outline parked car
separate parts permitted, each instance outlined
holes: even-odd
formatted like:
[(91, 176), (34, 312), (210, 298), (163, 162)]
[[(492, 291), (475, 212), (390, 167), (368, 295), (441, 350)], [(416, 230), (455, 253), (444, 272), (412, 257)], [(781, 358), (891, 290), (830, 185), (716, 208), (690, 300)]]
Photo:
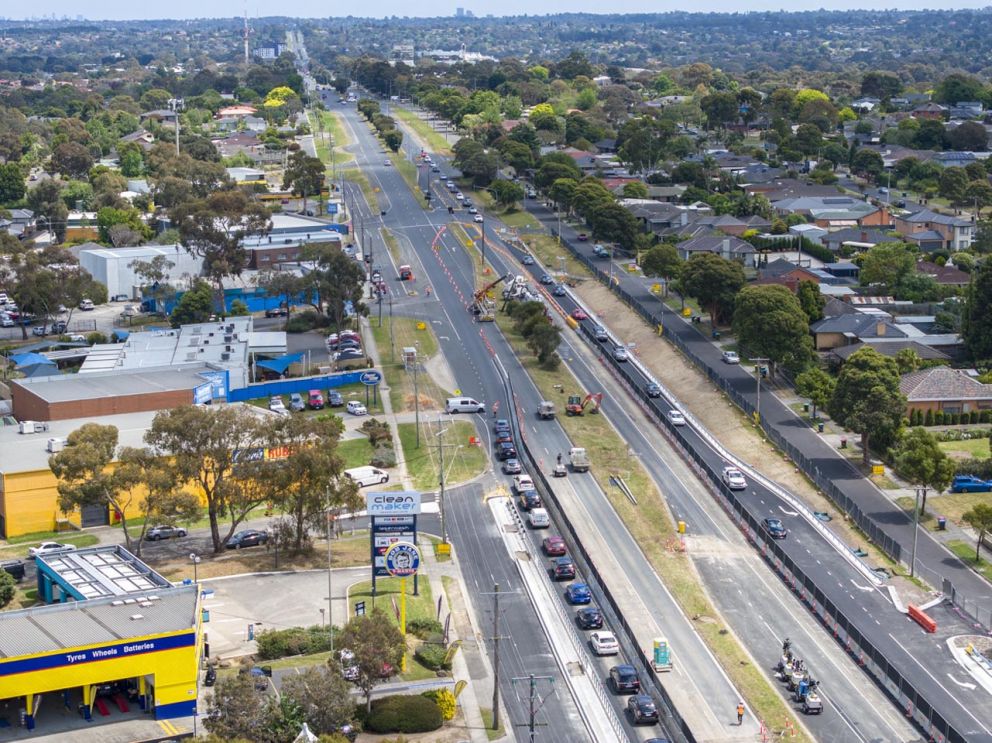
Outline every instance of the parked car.
[(35, 547), (28, 548), (28, 557), (35, 558), (39, 556), (45, 556), (59, 552), (70, 551), (74, 551), (76, 547), (70, 544), (65, 544), (52, 541), (43, 542)]
[(368, 414), (366, 406), (360, 402), (352, 400), (347, 403), (346, 409), (348, 413), (357, 416), (363, 416)]
[(673, 426), (686, 426), (686, 420), (683, 413), (678, 409), (673, 409), (668, 412), (668, 417)]
[(992, 481), (985, 481), (973, 475), (959, 475), (954, 477), (950, 488), (950, 492), (955, 493), (965, 493), (986, 492), (992, 490)]
[(566, 556), (562, 556), (555, 559), (551, 569), (553, 580), (573, 580), (576, 575), (576, 569), (572, 558)]
[(609, 673), (610, 684), (616, 693), (636, 693), (640, 691), (640, 681), (635, 668), (631, 665), (627, 664), (623, 664), (612, 667)]
[(145, 539), (149, 541), (155, 541), (174, 538), (186, 537), (188, 533), (185, 528), (169, 525), (158, 525), (149, 529), (145, 535)]
[(576, 622), (581, 629), (599, 629), (603, 627), (604, 623), (603, 617), (601, 612), (597, 607), (591, 606), (586, 606), (576, 611)]
[(265, 317), (269, 318), (285, 316), (289, 313), (286, 307), (279, 307), (269, 308), (265, 310)]
[(592, 649), (595, 654), (600, 656), (611, 655), (617, 655), (619, 652), (619, 644), (614, 634), (609, 631), (596, 631), (591, 634), (589, 642)]
[(326, 403), (328, 407), (342, 407), (345, 403), (343, 397), (339, 392), (329, 391), (327, 394), (327, 398)]
[(67, 329), (67, 324), (63, 321), (56, 321), (51, 324), (50, 328), (52, 333), (57, 334), (64, 334)]
[(657, 724), (659, 721), (659, 713), (656, 705), (652, 697), (646, 694), (636, 694), (628, 699), (627, 708), (634, 724)]
[(747, 485), (746, 479), (741, 471), (734, 467), (725, 467), (722, 472), (722, 481), (732, 490), (742, 490), (746, 489)]
[(306, 405), (301, 394), (299, 393), (291, 393), (289, 405), (289, 409), (294, 412), (300, 412), (306, 410)]
[(566, 554), (566, 546), (562, 537), (558, 536), (547, 536), (542, 543), (542, 548), (546, 555), (551, 556), (561, 556)]
[(46, 326), (37, 326), (32, 329), (33, 335), (41, 337), (47, 336), (48, 332)]
[(764, 529), (775, 539), (785, 539), (787, 536), (787, 531), (782, 521), (777, 518), (764, 518), (763, 523)]
[(613, 358), (619, 362), (626, 362), (629, 358), (629, 354), (627, 349), (623, 346), (615, 346), (612, 351)]
[(730, 364), (739, 364), (740, 360), (738, 353), (731, 351), (724, 351), (722, 355), (722, 359), (725, 363)]
[(604, 259), (610, 257), (610, 252), (604, 246), (600, 245), (595, 245), (593, 251), (594, 255), (598, 258)]
[(662, 393), (661, 387), (656, 383), (649, 383), (645, 388), (645, 392), (649, 398), (660, 398)]
[(236, 533), (226, 542), (225, 547), (228, 549), (240, 549), (246, 547), (262, 545), (267, 544), (269, 537), (267, 532), (259, 530), (250, 529), (240, 531)]
[(324, 408), (325, 404), (323, 394), (318, 390), (310, 390), (308, 393), (307, 406), (313, 410), (319, 410)]
[(512, 459), (512, 458), (504, 461), (502, 465), (502, 470), (504, 474), (518, 474), (522, 472), (522, 467), (518, 459)]
[(590, 603), (592, 598), (591, 591), (588, 585), (581, 582), (569, 584), (565, 592), (566, 598), (570, 604), (577, 605)]
[(271, 396), (268, 406), (269, 410), (282, 415), (288, 415), (289, 413), (282, 398), (279, 396)]

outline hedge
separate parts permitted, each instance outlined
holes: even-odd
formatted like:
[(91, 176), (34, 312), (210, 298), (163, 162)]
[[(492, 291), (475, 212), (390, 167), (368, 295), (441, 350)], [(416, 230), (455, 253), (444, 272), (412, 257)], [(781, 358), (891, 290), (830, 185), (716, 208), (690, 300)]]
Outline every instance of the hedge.
[(442, 727), (444, 720), (440, 707), (433, 699), (418, 695), (393, 695), (373, 700), (365, 727), (369, 732), (380, 733), (418, 733), (434, 731)]
[(440, 621), (432, 618), (417, 618), (407, 622), (407, 630), (422, 640), (428, 639), (431, 635), (443, 633), (443, 626)]
[(455, 696), (449, 689), (435, 689), (423, 693), (422, 696), (432, 700), (437, 704), (445, 721), (453, 719), (457, 710), (457, 704)]
[(262, 630), (256, 636), (257, 653), (260, 660), (268, 660), (297, 655), (307, 655), (331, 650), (331, 638), (327, 627), (318, 626), (303, 628), (299, 627), (280, 630)]
[(972, 458), (955, 462), (955, 475), (973, 475), (979, 478), (987, 480), (992, 479), (992, 459), (976, 459)]
[(955, 425), (966, 425), (983, 424), (992, 422), (992, 411), (988, 410), (976, 411), (971, 411), (967, 413), (947, 413), (943, 411), (935, 412), (929, 408), (925, 413), (917, 408), (910, 411), (909, 422), (911, 426)]
[(450, 670), (451, 664), (447, 659), (447, 648), (443, 645), (426, 643), (419, 646), (416, 650), (414, 655), (416, 660), (426, 667), (432, 670)]

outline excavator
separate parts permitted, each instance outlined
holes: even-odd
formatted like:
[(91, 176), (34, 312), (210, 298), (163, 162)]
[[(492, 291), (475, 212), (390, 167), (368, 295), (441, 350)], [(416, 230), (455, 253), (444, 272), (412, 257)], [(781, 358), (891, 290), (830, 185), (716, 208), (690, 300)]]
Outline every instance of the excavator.
[(495, 318), (495, 301), (488, 296), (490, 291), (497, 286), (507, 278), (507, 276), (500, 276), (477, 291), (474, 295), (473, 300), (472, 311), (478, 322), (492, 322)]
[(573, 416), (582, 416), (586, 411), (587, 406), (591, 403), (592, 407), (589, 413), (594, 414), (598, 413), (600, 408), (603, 397), (603, 393), (589, 393), (583, 398), (577, 395), (569, 396), (565, 409), (566, 415)]

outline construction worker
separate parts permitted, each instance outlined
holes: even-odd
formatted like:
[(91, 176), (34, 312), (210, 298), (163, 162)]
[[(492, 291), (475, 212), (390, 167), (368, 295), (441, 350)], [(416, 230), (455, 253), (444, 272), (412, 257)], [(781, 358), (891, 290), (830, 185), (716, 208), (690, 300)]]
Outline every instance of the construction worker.
[(431, 294), (432, 291), (430, 286), (426, 287), (426, 296), (430, 298)]
[(559, 466), (562, 462), (562, 453), (559, 452), (557, 455), (557, 463)]
[(492, 415), (494, 417), (497, 415), (499, 406), (498, 400), (497, 402), (494, 402), (491, 409)]
[(737, 706), (736, 710), (737, 714), (738, 725), (741, 726), (742, 724), (743, 718), (745, 711), (744, 702), (740, 701)]

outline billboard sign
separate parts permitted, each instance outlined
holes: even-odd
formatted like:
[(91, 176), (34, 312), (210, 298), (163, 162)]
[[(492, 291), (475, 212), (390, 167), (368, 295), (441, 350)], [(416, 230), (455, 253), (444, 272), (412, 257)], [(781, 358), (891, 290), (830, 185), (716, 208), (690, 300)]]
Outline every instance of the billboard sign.
[(402, 491), (400, 492), (373, 492), (367, 493), (367, 514), (373, 517), (411, 515), (416, 515), (420, 513), (421, 505), (421, 493), (417, 491)]
[(405, 578), (416, 574), (420, 564), (420, 554), (418, 548), (413, 544), (406, 542), (397, 542), (390, 547), (385, 555), (385, 567), (390, 576)]

